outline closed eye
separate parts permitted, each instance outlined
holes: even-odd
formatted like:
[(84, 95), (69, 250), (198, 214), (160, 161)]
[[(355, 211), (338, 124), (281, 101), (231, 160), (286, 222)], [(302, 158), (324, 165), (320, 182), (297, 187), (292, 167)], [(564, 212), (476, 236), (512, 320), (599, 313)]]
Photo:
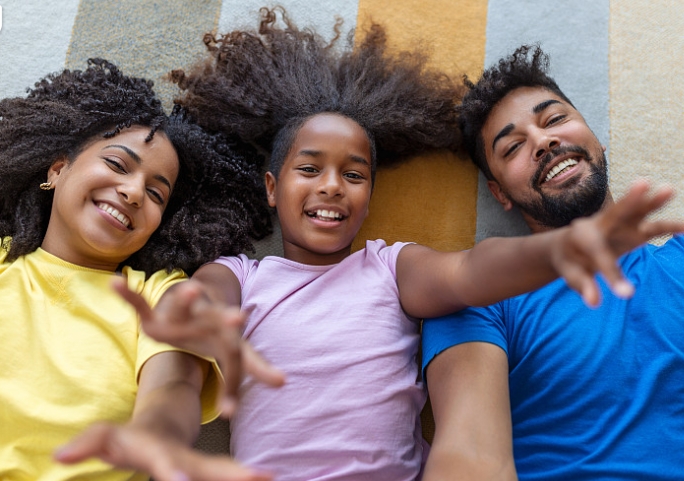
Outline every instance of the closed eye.
[(555, 124), (566, 118), (566, 115), (556, 115), (558, 116), (551, 117), (547, 123), (547, 126), (550, 126)]
[(163, 205), (165, 201), (164, 197), (157, 191), (153, 189), (148, 189), (147, 191), (151, 198), (156, 202)]
[(514, 143), (509, 149), (504, 152), (503, 156), (504, 158), (508, 156), (514, 152), (520, 144), (518, 143)]
[(110, 168), (115, 171), (121, 173), (126, 173), (126, 171), (123, 165), (119, 162), (109, 157), (103, 157), (104, 160)]

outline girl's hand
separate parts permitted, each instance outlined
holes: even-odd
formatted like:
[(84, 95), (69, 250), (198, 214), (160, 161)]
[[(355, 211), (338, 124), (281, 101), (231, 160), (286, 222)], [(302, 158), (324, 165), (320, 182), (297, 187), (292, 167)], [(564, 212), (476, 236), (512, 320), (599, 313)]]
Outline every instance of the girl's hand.
[(557, 271), (566, 281), (570, 287), (579, 292), (587, 305), (596, 307), (600, 304), (600, 290), (594, 276), (597, 271), (604, 276), (612, 291), (619, 297), (630, 298), (635, 288), (623, 275), (618, 264), (619, 256), (660, 235), (680, 232), (684, 231), (684, 222), (662, 220), (649, 222), (647, 215), (657, 210), (673, 197), (672, 188), (664, 187), (651, 194), (649, 184), (645, 181), (637, 181), (624, 197), (590, 217), (578, 219), (572, 222), (568, 229), (564, 229), (563, 237), (552, 254), (552, 262)]
[(119, 426), (108, 424), (96, 424), (56, 451), (54, 456), (57, 461), (67, 464), (72, 464), (94, 457), (122, 469), (130, 469), (147, 473), (157, 481), (264, 481), (271, 480), (273, 476), (244, 467), (226, 456), (212, 456), (198, 452), (176, 441), (161, 438), (141, 428), (130, 425)]
[(225, 388), (219, 401), (222, 417), (229, 417), (237, 408), (237, 392), (244, 373), (251, 375), (260, 381), (274, 387), (281, 386), (284, 382), (284, 375), (264, 361), (242, 337), (242, 328), (244, 321), (244, 314), (236, 307), (229, 307), (210, 301), (204, 297), (197, 283), (192, 280), (185, 281), (174, 286), (166, 292), (153, 311), (142, 296), (130, 290), (122, 280), (116, 279), (113, 284), (113, 288), (136, 309), (140, 317), (143, 329), (152, 338), (200, 355), (214, 358), (220, 367), (225, 383)]

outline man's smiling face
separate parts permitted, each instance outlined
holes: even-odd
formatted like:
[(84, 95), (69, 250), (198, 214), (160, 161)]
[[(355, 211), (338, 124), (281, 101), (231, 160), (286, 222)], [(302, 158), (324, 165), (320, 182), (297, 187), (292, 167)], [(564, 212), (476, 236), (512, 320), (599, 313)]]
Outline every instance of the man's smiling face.
[(482, 134), (487, 162), (495, 180), (489, 181), (489, 188), (500, 203), (508, 210), (514, 206), (518, 207), (533, 231), (540, 231), (567, 225), (575, 218), (590, 215), (599, 210), (605, 201), (608, 193), (607, 165), (603, 147), (578, 111), (562, 98), (546, 89), (538, 87), (521, 87), (510, 92), (493, 108), (482, 129)]

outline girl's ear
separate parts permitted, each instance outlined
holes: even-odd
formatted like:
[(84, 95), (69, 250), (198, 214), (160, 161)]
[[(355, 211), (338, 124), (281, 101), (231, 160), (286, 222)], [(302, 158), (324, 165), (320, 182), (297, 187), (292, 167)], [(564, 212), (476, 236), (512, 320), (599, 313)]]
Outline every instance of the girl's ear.
[(265, 185), (267, 193), (267, 197), (268, 203), (270, 207), (276, 207), (276, 178), (270, 171), (265, 173)]
[(503, 207), (507, 211), (512, 209), (513, 205), (507, 194), (502, 190), (500, 185), (496, 181), (490, 180), (487, 183), (487, 184), (490, 191), (496, 199)]
[(67, 165), (67, 158), (61, 158), (52, 163), (48, 171), (47, 177), (47, 181), (51, 183), (53, 187), (55, 186), (58, 181), (60, 175), (63, 170)]

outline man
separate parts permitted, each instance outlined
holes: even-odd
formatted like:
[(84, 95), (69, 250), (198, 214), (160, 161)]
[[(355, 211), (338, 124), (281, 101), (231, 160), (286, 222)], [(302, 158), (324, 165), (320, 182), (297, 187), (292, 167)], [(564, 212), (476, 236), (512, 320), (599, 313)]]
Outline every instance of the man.
[[(671, 480), (684, 478), (684, 240), (677, 235), (661, 247), (645, 246), (624, 255), (619, 264), (636, 289), (631, 299), (617, 298), (599, 278), (602, 295), (601, 306), (590, 308), (560, 279), (538, 290), (483, 308), (470, 308), (449, 316), (424, 321), (423, 364), (437, 428), (423, 481), (451, 479), (517, 479), (562, 480)], [(563, 226), (613, 204), (607, 181), (605, 150), (573, 105), (546, 73), (548, 59), (539, 48), (523, 46), (488, 70), (466, 95), (461, 112), (464, 141), (471, 157), (487, 177), (490, 190), (506, 210), (517, 206), (533, 233)]]

